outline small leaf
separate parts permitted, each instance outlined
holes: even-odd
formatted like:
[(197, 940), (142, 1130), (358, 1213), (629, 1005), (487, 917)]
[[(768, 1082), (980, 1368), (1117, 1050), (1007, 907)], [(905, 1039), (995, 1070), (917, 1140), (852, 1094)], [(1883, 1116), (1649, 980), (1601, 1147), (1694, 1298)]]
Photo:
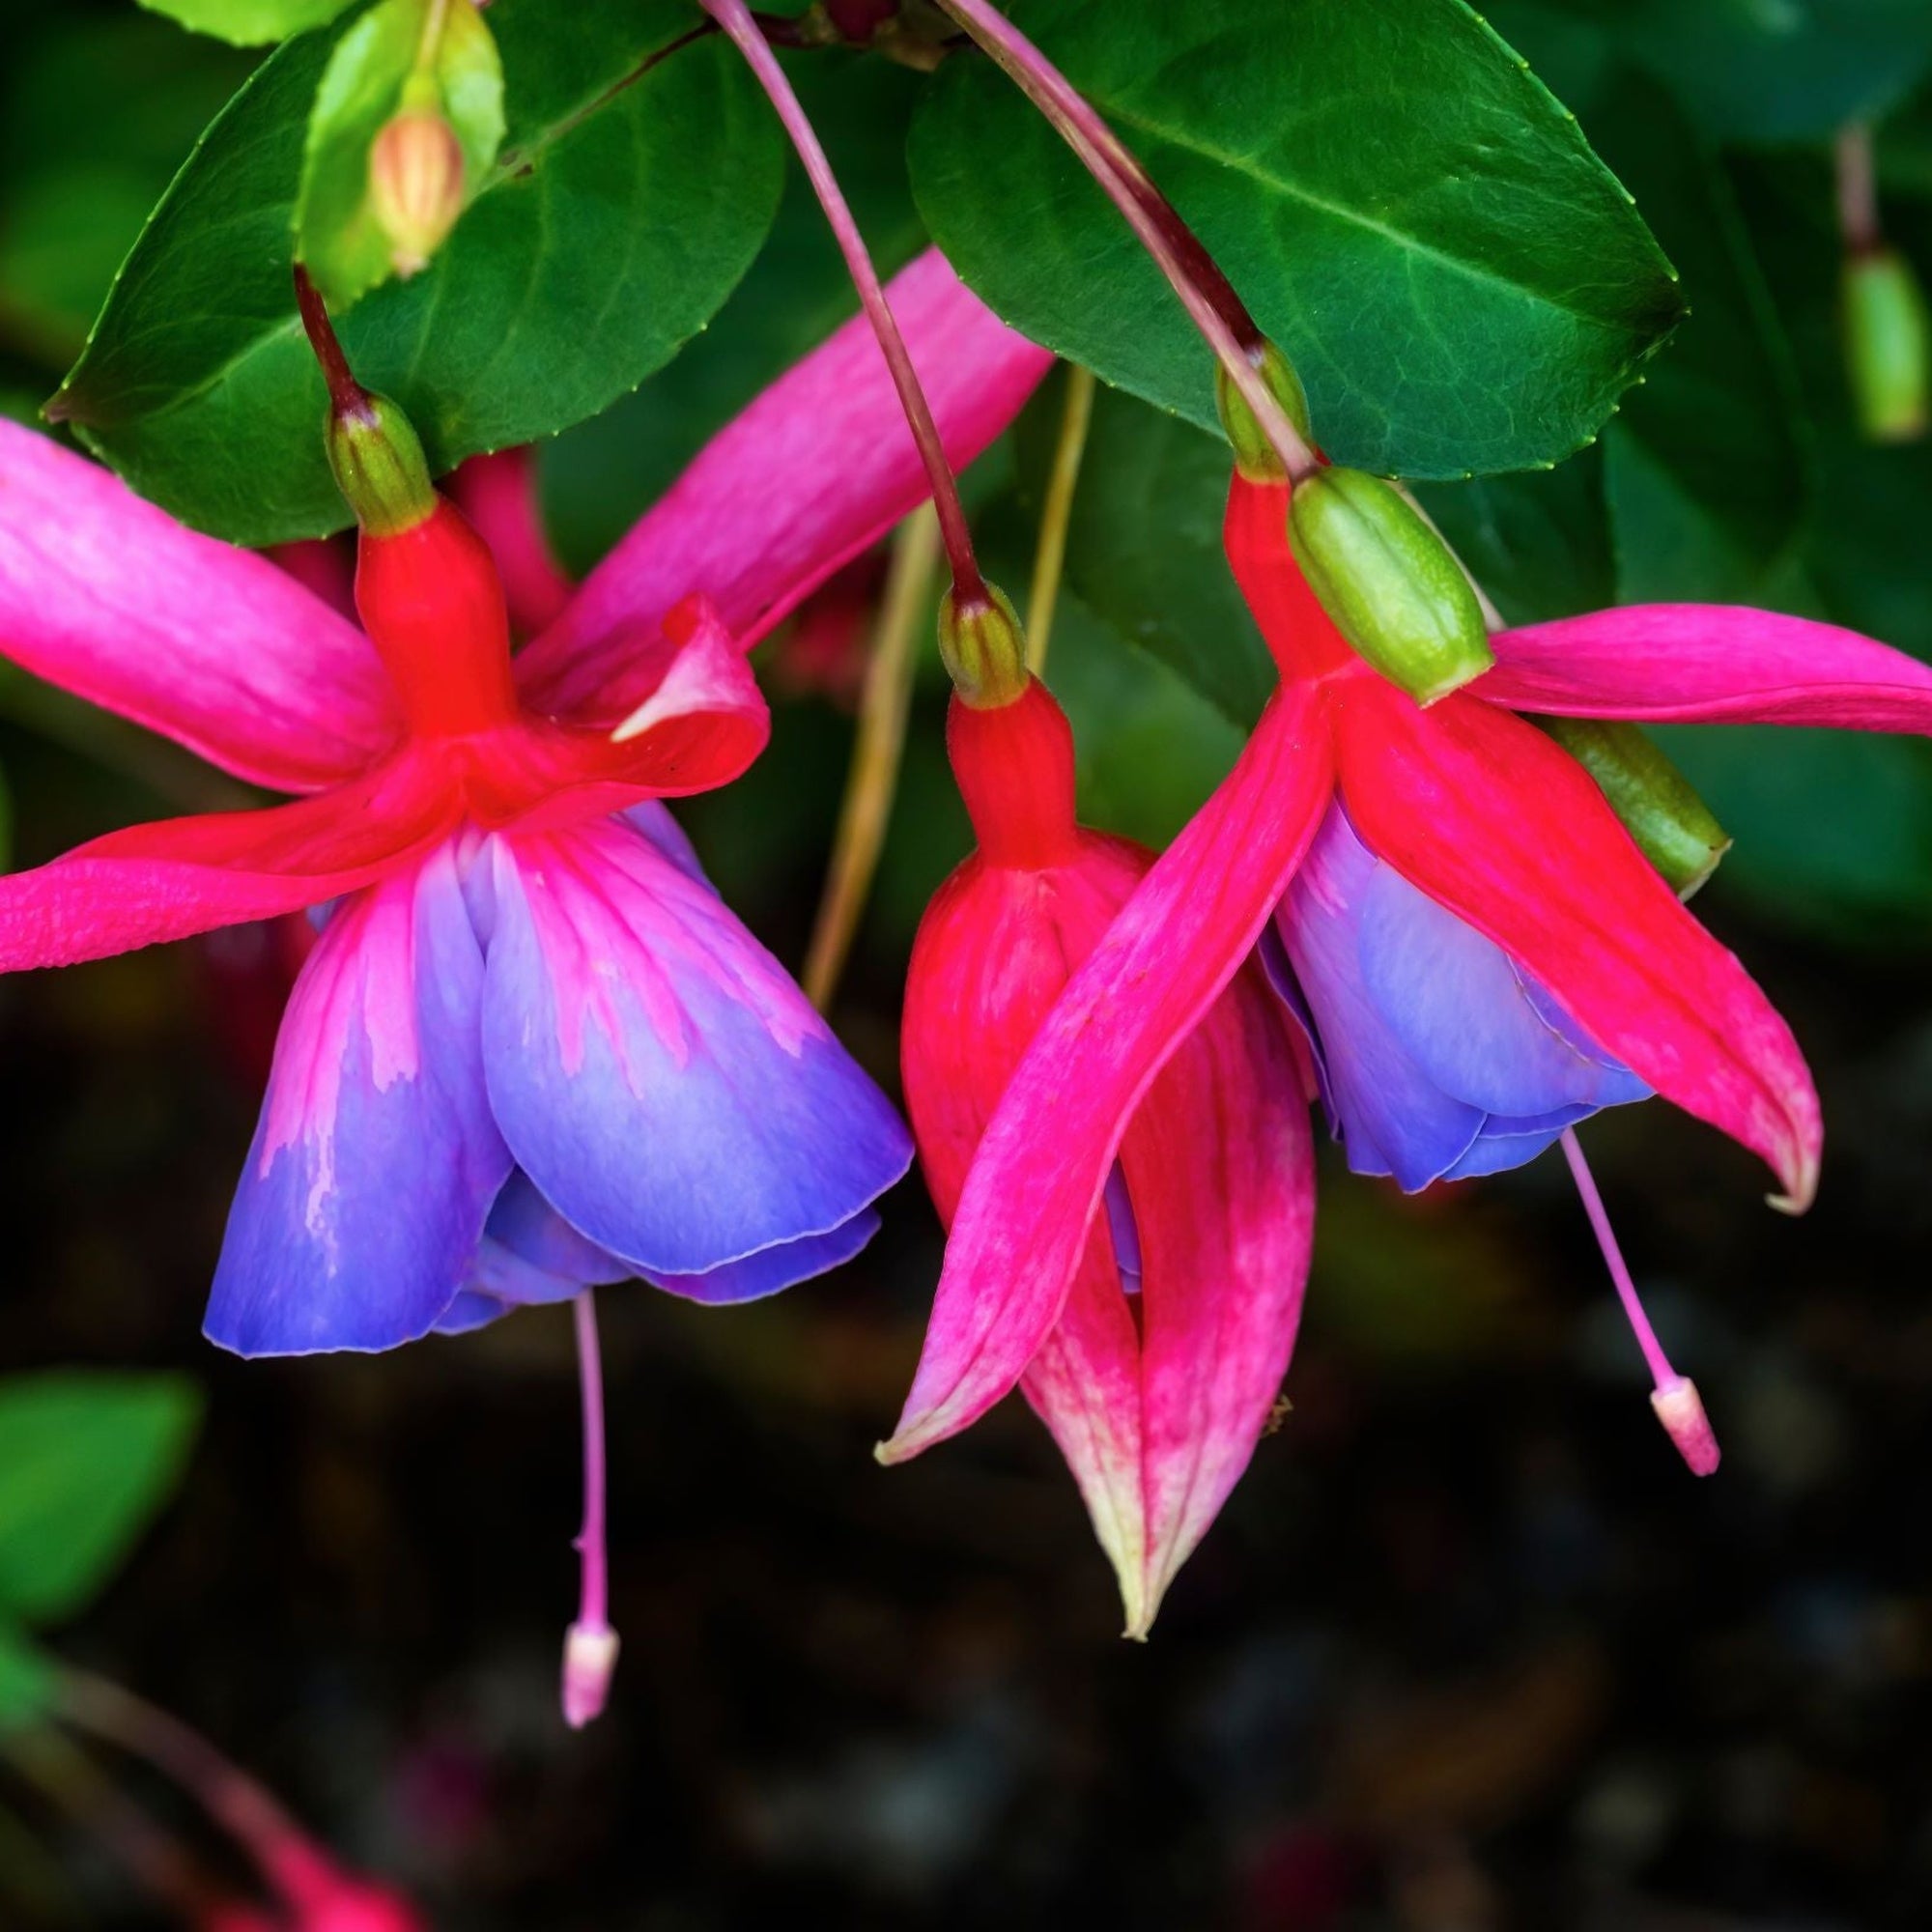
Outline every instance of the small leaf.
[[(506, 72), (506, 146), (455, 232), (424, 274), (378, 287), (335, 319), (358, 376), (407, 408), (439, 472), (472, 453), (534, 440), (599, 412), (668, 359), (715, 312), (760, 248), (783, 182), (783, 145), (775, 118), (743, 63), (716, 37), (668, 51), (693, 25), (687, 0), (495, 0), (489, 14)], [(349, 521), (323, 452), (324, 389), (295, 315), (290, 276), (294, 213), (307, 118), (333, 43), (315, 35), (270, 55), (209, 129), (128, 258), (82, 358), (50, 407), (141, 493), (200, 528), (252, 546), (329, 533)]]
[(0, 1619), (0, 1739), (9, 1731), (34, 1723), (44, 1716), (52, 1699), (55, 1678), (54, 1666), (23, 1630)]
[(101, 1585), (178, 1481), (197, 1421), (200, 1400), (190, 1384), (172, 1377), (52, 1370), (0, 1383), (0, 1612), (34, 1623), (61, 1620), (78, 1610)]
[(384, 128), (405, 105), (437, 113), (456, 138), (466, 200), (481, 185), (504, 137), (503, 78), (496, 43), (471, 0), (441, 0), (440, 34), (422, 102), (406, 99), (437, 0), (384, 0), (360, 17), (337, 44), (324, 75), (310, 118), (297, 214), (297, 251), (331, 306), (343, 308), (391, 272), (395, 246), (371, 194), (371, 154)]
[[(1241, 0), (1122, 10), (1111, 0), (1031, 0), (1010, 10), (1133, 147), (1294, 363), (1308, 390), (1318, 439), (1336, 460), (1383, 473), (1436, 477), (1533, 467), (1566, 456), (1591, 435), (1682, 310), (1672, 272), (1617, 182), (1593, 155), (1574, 122), (1462, 0)], [(916, 194), (935, 239), (968, 280), (1009, 322), (1117, 384), (1209, 428), (1214, 424), (1210, 357), (1137, 241), (1048, 125), (988, 61), (970, 51), (947, 62), (915, 123), (909, 151)]]
[(265, 45), (328, 23), (346, 9), (351, 0), (138, 0), (142, 6), (167, 15), (192, 31), (207, 34), (240, 46)]

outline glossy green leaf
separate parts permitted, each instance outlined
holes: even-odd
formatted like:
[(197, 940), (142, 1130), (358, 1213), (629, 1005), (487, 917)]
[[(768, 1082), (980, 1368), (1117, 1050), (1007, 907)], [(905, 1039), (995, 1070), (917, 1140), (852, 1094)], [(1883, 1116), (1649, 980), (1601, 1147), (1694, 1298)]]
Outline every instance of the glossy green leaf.
[(265, 45), (328, 23), (348, 8), (352, 0), (140, 0), (141, 5), (172, 18), (194, 32), (207, 34), (239, 45)]
[[(1272, 663), (1225, 561), (1220, 535), (1232, 465), (1226, 442), (1123, 394), (1101, 389), (1097, 394), (1067, 531), (1066, 580), (1092, 611), (1131, 643), (1163, 664), (1242, 733), (1252, 725), (1276, 682)], [(1060, 381), (1045, 385), (1019, 420), (1017, 445), (1023, 498), (1037, 508), (1060, 420)]]
[[(1201, 236), (1305, 381), (1320, 440), (1339, 462), (1427, 478), (1530, 467), (1559, 459), (1589, 438), (1681, 311), (1673, 273), (1618, 184), (1521, 61), (1458, 0), (1242, 0), (1123, 11), (1109, 0), (1034, 0), (1011, 10), (1114, 123)], [(1009, 321), (1116, 384), (1210, 428), (1214, 420), (1208, 355), (1127, 229), (1045, 123), (986, 60), (968, 53), (946, 64), (915, 124), (910, 153), (916, 193), (934, 236), (969, 281)]]
[[(535, 439), (596, 412), (665, 362), (709, 320), (759, 249), (783, 182), (781, 141), (764, 99), (731, 50), (715, 37), (664, 53), (692, 24), (683, 0), (497, 0), (490, 16), (508, 78), (506, 148), (448, 243), (424, 274), (377, 288), (337, 320), (357, 374), (408, 408), (439, 470), (476, 451)], [(347, 516), (322, 452), (323, 387), (295, 317), (289, 278), (292, 224), (307, 114), (330, 49), (327, 37), (310, 37), (279, 49), (215, 122), (128, 258), (88, 348), (53, 406), (137, 489), (191, 523), (241, 543), (265, 544), (341, 528)]]
[(36, 1624), (72, 1615), (99, 1589), (178, 1481), (199, 1417), (199, 1399), (192, 1387), (176, 1378), (129, 1374), (52, 1371), (0, 1383), (0, 1613)]
[[(556, 540), (567, 560), (583, 569), (606, 553), (646, 505), (659, 497), (709, 438), (777, 377), (856, 311), (856, 293), (817, 201), (794, 163), (768, 242), (711, 326), (674, 362), (593, 419), (576, 426), (543, 450), (542, 483)], [(790, 78), (817, 128), (882, 275), (889, 276), (917, 254), (927, 239), (909, 196), (902, 157), (905, 134), (923, 77), (895, 64), (867, 56), (816, 50), (786, 58)]]
[(331, 307), (345, 307), (391, 272), (393, 244), (373, 205), (370, 181), (371, 151), (384, 126), (406, 105), (422, 105), (441, 115), (461, 150), (466, 199), (483, 184), (504, 136), (503, 74), (495, 41), (478, 11), (466, 0), (444, 9), (433, 60), (417, 83), (428, 93), (426, 101), (406, 100), (435, 0), (381, 0), (338, 41), (318, 91), (308, 129), (297, 216), (297, 251)]
[(1421, 487), (1416, 497), (1508, 622), (1524, 623), (1583, 613), (1615, 603), (1615, 578), (1601, 449), (1592, 447), (1550, 469)]

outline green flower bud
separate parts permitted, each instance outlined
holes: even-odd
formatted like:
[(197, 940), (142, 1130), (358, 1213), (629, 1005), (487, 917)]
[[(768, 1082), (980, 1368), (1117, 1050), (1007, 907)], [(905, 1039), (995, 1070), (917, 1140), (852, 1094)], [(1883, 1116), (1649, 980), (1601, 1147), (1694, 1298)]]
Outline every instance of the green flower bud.
[(1289, 517), (1290, 546), (1311, 587), (1342, 635), (1368, 664), (1427, 706), (1482, 673), (1493, 664), (1481, 607), (1458, 562), (1429, 525), (1391, 483), (1358, 470), (1332, 467), (1319, 470), (1293, 487)]
[(1710, 876), (1733, 841), (1682, 773), (1641, 729), (1628, 722), (1540, 716), (1533, 721), (1577, 759), (1595, 781), (1645, 857), (1680, 896), (1688, 899)]
[(985, 585), (983, 597), (968, 602), (952, 584), (941, 600), (938, 616), (938, 638), (941, 656), (962, 701), (977, 709), (999, 708), (1019, 698), (1029, 682), (1024, 633), (1010, 601), (995, 586)]
[[(1236, 467), (1244, 478), (1252, 482), (1280, 481), (1287, 474), (1284, 466), (1224, 364), (1217, 361), (1215, 370), (1216, 399), (1221, 421), (1235, 452)], [(1303, 439), (1313, 441), (1305, 394), (1297, 375), (1284, 354), (1271, 342), (1264, 345), (1257, 369), (1267, 388)]]
[(1843, 272), (1843, 307), (1848, 372), (1856, 416), (1865, 437), (1880, 441), (1910, 440), (1925, 433), (1928, 413), (1928, 386), (1932, 384), (1932, 340), (1925, 300), (1910, 264), (1893, 249), (1884, 246), (1848, 256)]
[(340, 490), (366, 534), (379, 537), (395, 535), (422, 522), (433, 512), (437, 501), (422, 445), (401, 408), (384, 397), (364, 393), (359, 401), (332, 411), (327, 430), (327, 453)]

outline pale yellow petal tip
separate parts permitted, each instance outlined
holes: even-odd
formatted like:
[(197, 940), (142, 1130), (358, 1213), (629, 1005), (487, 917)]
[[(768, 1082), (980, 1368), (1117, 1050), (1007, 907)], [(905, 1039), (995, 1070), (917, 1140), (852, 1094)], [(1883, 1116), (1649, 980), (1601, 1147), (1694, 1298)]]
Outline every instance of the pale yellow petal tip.
[(611, 742), (619, 744), (627, 742), (639, 736), (647, 728), (653, 718), (652, 700), (648, 700), (619, 724), (611, 733)]

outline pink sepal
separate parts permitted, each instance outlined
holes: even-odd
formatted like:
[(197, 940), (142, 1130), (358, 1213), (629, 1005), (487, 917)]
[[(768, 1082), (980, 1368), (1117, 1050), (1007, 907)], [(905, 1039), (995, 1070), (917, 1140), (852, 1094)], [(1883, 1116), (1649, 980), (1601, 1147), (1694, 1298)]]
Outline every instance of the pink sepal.
[(1825, 623), (1747, 608), (1697, 605), (1656, 605), (1618, 608), (1503, 633), (1491, 639), (1497, 665), (1470, 687), (1470, 694), (1493, 704), (1533, 712), (1661, 722), (1747, 722), (1919, 733), (1932, 732), (1932, 668), (1861, 634)]
[(1734, 956), (1709, 935), (1642, 856), (1587, 774), (1548, 737), (1510, 714), (1463, 694), (1444, 699), (1424, 715), (1407, 697), (1377, 680), (1353, 680), (1334, 705), (1343, 799), (1362, 841), (1427, 894), (1492, 940), (1546, 987), (1594, 1040), (1667, 1098), (1763, 1155), (1781, 1179), (1787, 1207), (1802, 1210), (1815, 1190), (1822, 1136), (1817, 1097), (1791, 1032)]
[[(677, 599), (694, 590), (714, 598), (726, 625), (749, 646), (814, 588), (926, 497), (927, 482), (878, 346), (863, 317), (853, 319), (761, 394), (701, 452), (672, 487), (588, 577), (566, 611), (519, 659), (519, 679), (529, 701), (552, 714), (612, 724), (636, 703), (629, 634), (649, 633)], [(1007, 328), (958, 280), (937, 250), (928, 250), (892, 280), (887, 293), (929, 400), (950, 462), (963, 469), (1006, 427), (1052, 364), (1052, 355)]]
[(16, 424), (0, 420), (0, 653), (51, 683), (170, 737), (238, 777), (289, 792), (315, 790), (364, 771), (399, 736), (400, 721), (379, 660), (363, 635), (270, 560), (186, 530), (97, 465)]
[(1326, 733), (1315, 693), (1286, 688), (1273, 698), (1236, 769), (1145, 880), (1048, 1016), (992, 1118), (960, 1201), (924, 1350), (897, 1434), (880, 1454), (899, 1461), (966, 1427), (1010, 1388), (1060, 1315), (1104, 1185), (1134, 1110), (1180, 1041), (1191, 1032), (1250, 952), (1315, 830), (1332, 789)]

